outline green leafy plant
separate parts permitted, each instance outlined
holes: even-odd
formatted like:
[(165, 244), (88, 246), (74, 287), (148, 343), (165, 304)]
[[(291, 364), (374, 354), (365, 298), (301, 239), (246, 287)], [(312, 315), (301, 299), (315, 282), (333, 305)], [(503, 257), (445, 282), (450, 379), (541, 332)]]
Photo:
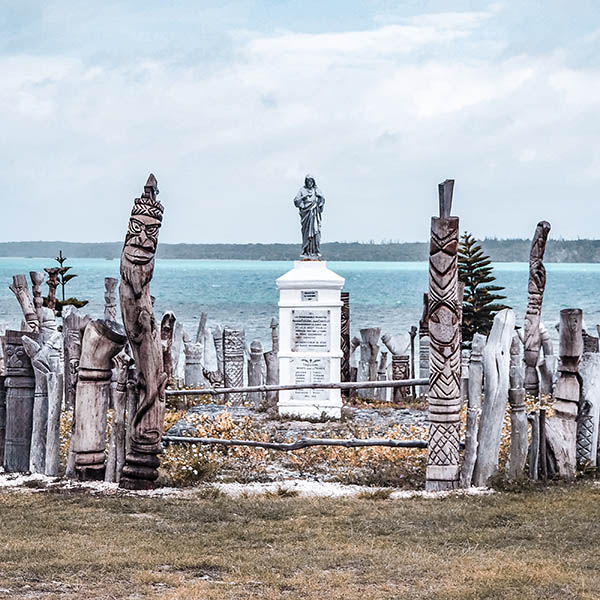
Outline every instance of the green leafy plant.
[(459, 280), (465, 284), (463, 300), (463, 317), (462, 332), (463, 346), (469, 348), (475, 332), (486, 335), (490, 332), (495, 314), (508, 306), (497, 302), (505, 299), (507, 297), (498, 293), (504, 290), (503, 286), (494, 285), (496, 278), (492, 275), (493, 269), (490, 258), (483, 251), (477, 240), (470, 233), (466, 232), (461, 236), (458, 252), (458, 272)]
[[(61, 288), (61, 299), (56, 298), (55, 303), (56, 316), (62, 316), (62, 310), (65, 305), (72, 305), (78, 308), (80, 308), (88, 304), (88, 300), (79, 300), (78, 298), (74, 297), (65, 298), (65, 287), (67, 283), (77, 276), (76, 274), (67, 272), (70, 271), (71, 267), (65, 265), (67, 258), (62, 255), (62, 250), (59, 251), (59, 256), (55, 258), (59, 265), (57, 269), (58, 279), (58, 283)], [(48, 297), (44, 297), (44, 305), (48, 306)], [(54, 269), (46, 269), (47, 273)]]

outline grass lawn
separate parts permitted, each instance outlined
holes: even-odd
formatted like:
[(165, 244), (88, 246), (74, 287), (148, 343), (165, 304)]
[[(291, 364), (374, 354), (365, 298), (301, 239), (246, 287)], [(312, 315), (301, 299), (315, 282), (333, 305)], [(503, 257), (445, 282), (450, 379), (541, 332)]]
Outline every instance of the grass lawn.
[(164, 499), (143, 497), (94, 495), (83, 491), (0, 492), (0, 598), (158, 598), (195, 600), (263, 598), (356, 599), (364, 600), (385, 598), (470, 599), (493, 598), (545, 599), (600, 598), (600, 486), (588, 482), (520, 493), (392, 500), (379, 496), (339, 499), (290, 497), (277, 495), (231, 498), (213, 490), (200, 491), (193, 497)]

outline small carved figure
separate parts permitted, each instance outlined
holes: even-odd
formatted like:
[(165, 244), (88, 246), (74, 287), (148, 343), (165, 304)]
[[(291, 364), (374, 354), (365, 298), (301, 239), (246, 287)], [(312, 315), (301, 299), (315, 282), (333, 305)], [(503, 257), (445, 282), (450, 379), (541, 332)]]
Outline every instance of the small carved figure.
[(324, 196), (316, 184), (315, 178), (312, 175), (306, 174), (304, 186), (299, 190), (294, 200), (295, 206), (299, 209), (301, 221), (302, 238), (303, 238), (301, 259), (317, 260), (321, 258), (320, 248), (321, 228), (321, 217), (325, 200)]

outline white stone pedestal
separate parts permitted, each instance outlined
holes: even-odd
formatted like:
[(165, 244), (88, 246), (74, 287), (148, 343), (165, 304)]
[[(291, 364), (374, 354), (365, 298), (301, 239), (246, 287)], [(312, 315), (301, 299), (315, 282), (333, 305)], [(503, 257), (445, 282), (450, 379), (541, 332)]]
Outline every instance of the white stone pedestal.
[[(327, 268), (325, 261), (295, 261), (293, 269), (276, 280), (280, 293), (279, 309), (280, 325), (279, 372), (281, 385), (327, 382), (340, 382), (341, 350), (341, 302), (340, 292), (346, 280)], [(341, 418), (342, 401), (340, 389), (305, 390), (279, 391), (278, 411), (280, 415), (295, 416), (306, 418), (319, 418), (324, 414), (329, 417)]]

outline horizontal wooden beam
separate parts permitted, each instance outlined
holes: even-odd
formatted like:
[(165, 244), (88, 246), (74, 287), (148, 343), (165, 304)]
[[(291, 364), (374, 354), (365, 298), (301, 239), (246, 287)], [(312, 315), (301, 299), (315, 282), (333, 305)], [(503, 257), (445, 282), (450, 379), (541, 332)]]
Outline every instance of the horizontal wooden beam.
[(429, 379), (407, 379), (405, 380), (373, 381), (357, 382), (332, 382), (324, 383), (277, 385), (265, 385), (229, 388), (203, 388), (193, 389), (171, 390), (166, 391), (166, 396), (187, 396), (210, 395), (220, 395), (236, 393), (253, 392), (266, 392), (286, 390), (319, 389), (337, 389), (346, 390), (376, 388), (389, 388), (419, 386), (425, 386), (429, 385)]

